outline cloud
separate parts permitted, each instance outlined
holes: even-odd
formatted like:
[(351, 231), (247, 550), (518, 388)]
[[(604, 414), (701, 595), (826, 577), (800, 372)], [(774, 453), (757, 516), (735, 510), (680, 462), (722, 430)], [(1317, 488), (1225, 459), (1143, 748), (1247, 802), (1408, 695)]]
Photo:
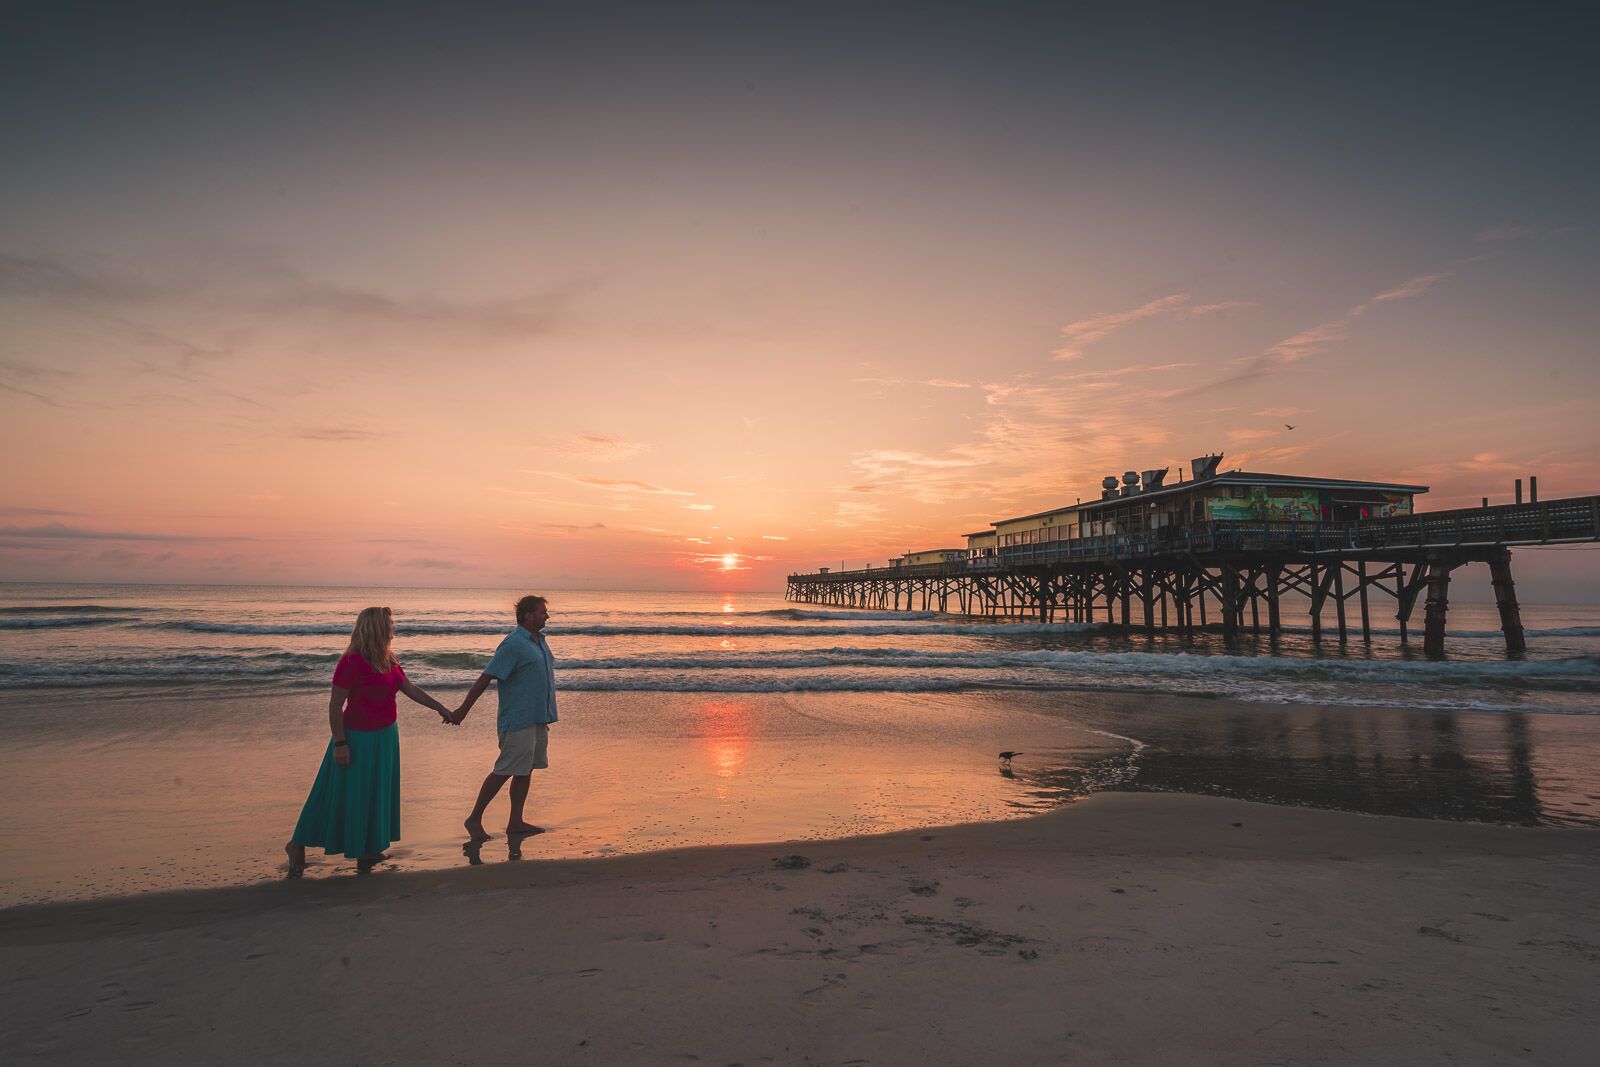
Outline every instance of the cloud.
[(1564, 236), (1575, 232), (1575, 228), (1570, 226), (1560, 227), (1513, 225), (1503, 224), (1488, 227), (1479, 232), (1473, 240), (1478, 243), (1503, 242), (1531, 239), (1540, 239)]
[(791, 539), (785, 536), (771, 535), (762, 535), (761, 539), (766, 541), (785, 542)]
[(885, 506), (869, 503), (844, 501), (837, 503), (835, 517), (826, 521), (824, 525), (847, 528), (875, 520), (883, 516), (887, 510)]
[(305, 429), (294, 435), (303, 439), (331, 442), (341, 442), (367, 440), (383, 436), (381, 433), (357, 427), (323, 426)]
[(1180, 293), (1163, 297), (1126, 311), (1097, 314), (1061, 327), (1061, 334), (1066, 343), (1052, 353), (1056, 360), (1073, 360), (1082, 357), (1084, 347), (1102, 340), (1131, 323), (1183, 306), (1191, 300), (1190, 294)]
[(414, 558), (396, 561), (396, 565), (409, 568), (427, 570), (463, 570), (470, 569), (465, 564), (454, 560), (425, 557)]
[(608, 479), (571, 475), (560, 472), (525, 469), (518, 472), (563, 480), (573, 483), (617, 493), (639, 493), (676, 496), (695, 496), (693, 492), (672, 489), (640, 481), (621, 479)]
[(1255, 308), (1257, 303), (1249, 301), (1225, 301), (1216, 303), (1191, 306), (1184, 309), (1185, 313), (1192, 317), (1211, 317), (1219, 319), (1227, 318), (1237, 313)]
[(1351, 315), (1347, 315), (1340, 318), (1315, 326), (1276, 343), (1266, 350), (1266, 357), (1278, 364), (1289, 364), (1325, 351), (1333, 345), (1347, 338)]
[(1260, 429), (1239, 429), (1227, 432), (1227, 438), (1230, 444), (1247, 444), (1272, 438), (1283, 431)]
[[(977, 460), (957, 455), (935, 456), (920, 452), (889, 449), (876, 449), (858, 454), (853, 461), (854, 465), (874, 475), (888, 475), (910, 468), (923, 468), (944, 469), (974, 466)], [(861, 491), (855, 487), (850, 491)]]
[(136, 301), (166, 295), (167, 290), (146, 280), (100, 276), (50, 259), (18, 256), (0, 253), (0, 292), (31, 297), (72, 301)]
[(1400, 286), (1377, 295), (1370, 302), (1359, 309), (1352, 309), (1351, 314), (1361, 314), (1371, 305), (1406, 299), (1412, 299), (1425, 293), (1438, 282), (1452, 276), (1449, 272), (1444, 272), (1418, 276), (1408, 280)]
[(1381, 305), (1420, 297), (1430, 291), (1440, 282), (1453, 276), (1449, 271), (1413, 276), (1394, 288), (1382, 291), (1368, 300), (1351, 307), (1340, 316), (1302, 331), (1275, 343), (1259, 354), (1236, 359), (1222, 375), (1202, 384), (1169, 393), (1168, 397), (1189, 397), (1258, 379), (1325, 351), (1346, 340), (1355, 321)]
[(851, 378), (852, 383), (893, 386), (914, 385), (943, 389), (969, 389), (975, 387), (973, 383), (941, 378), (923, 379), (887, 378), (881, 377)]
[(70, 372), (54, 368), (44, 368), (15, 360), (0, 360), (0, 390), (24, 396), (52, 407), (63, 406), (57, 394), (50, 387), (65, 385), (72, 377)]
[(0, 515), (39, 517), (75, 517), (82, 514), (77, 512), (64, 511), (53, 509), (0, 505)]
[(127, 541), (187, 542), (253, 540), (253, 538), (199, 536), (95, 530), (58, 523), (52, 523), (41, 526), (27, 527), (12, 525), (0, 527), (0, 536), (27, 539), (81, 541), (98, 541), (102, 540)]
[(681, 505), (684, 509), (700, 511), (709, 511), (714, 510), (715, 505), (708, 503), (688, 503)]
[(643, 443), (628, 441), (618, 437), (584, 434), (556, 446), (557, 451), (571, 458), (595, 462), (612, 462), (650, 451), (652, 446)]
[(572, 524), (544, 523), (543, 528), (567, 531), (590, 531), (607, 529), (606, 523), (598, 522), (586, 525)]

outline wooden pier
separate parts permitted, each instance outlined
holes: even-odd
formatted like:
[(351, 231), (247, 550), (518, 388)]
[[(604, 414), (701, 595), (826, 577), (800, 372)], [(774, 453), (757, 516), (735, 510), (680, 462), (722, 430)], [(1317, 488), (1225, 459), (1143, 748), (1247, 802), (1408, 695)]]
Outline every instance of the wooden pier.
[(1515, 547), (1600, 542), (1600, 497), (1582, 497), (1352, 521), (1216, 521), (1128, 536), (1097, 536), (1002, 547), (987, 557), (926, 565), (789, 575), (785, 599), (804, 603), (884, 610), (917, 610), (1054, 622), (1111, 623), (1153, 632), (1159, 627), (1186, 630), (1217, 625), (1230, 639), (1246, 628), (1276, 636), (1281, 630), (1285, 597), (1307, 598), (1313, 640), (1322, 640), (1329, 625), (1340, 644), (1350, 640), (1353, 618), (1363, 642), (1371, 643), (1373, 594), (1393, 598), (1402, 642), (1406, 642), (1417, 601), (1423, 600), (1424, 652), (1431, 657), (1443, 655), (1452, 571), (1474, 562), (1488, 565), (1507, 651), (1523, 652), (1525, 641), (1511, 568), (1511, 552)]

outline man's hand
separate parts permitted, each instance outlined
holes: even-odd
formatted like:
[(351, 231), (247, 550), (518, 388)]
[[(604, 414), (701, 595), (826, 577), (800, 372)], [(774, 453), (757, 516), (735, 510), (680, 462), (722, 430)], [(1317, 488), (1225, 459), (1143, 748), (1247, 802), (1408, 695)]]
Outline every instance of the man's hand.
[(340, 766), (347, 766), (350, 762), (350, 751), (347, 745), (335, 745), (333, 749), (335, 762)]

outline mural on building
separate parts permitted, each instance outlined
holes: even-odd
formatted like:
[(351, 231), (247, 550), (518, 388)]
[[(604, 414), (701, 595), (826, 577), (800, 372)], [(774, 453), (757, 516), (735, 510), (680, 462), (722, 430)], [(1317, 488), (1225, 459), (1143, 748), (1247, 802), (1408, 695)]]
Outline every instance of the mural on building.
[(1260, 486), (1249, 488), (1247, 497), (1214, 497), (1207, 500), (1208, 517), (1213, 520), (1293, 520), (1316, 521), (1320, 516), (1320, 495), (1316, 490), (1272, 492)]
[(1384, 502), (1378, 506), (1376, 517), (1407, 516), (1413, 514), (1412, 499), (1410, 495), (1383, 493)]

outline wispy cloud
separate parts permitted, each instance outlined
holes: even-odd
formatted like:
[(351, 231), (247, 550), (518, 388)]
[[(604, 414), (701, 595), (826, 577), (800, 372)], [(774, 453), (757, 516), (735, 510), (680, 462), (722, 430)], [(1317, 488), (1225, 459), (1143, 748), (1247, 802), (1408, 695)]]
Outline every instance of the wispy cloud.
[(1188, 293), (1177, 293), (1150, 301), (1138, 307), (1124, 311), (1101, 313), (1063, 326), (1060, 331), (1065, 343), (1052, 353), (1055, 359), (1070, 361), (1081, 357), (1085, 347), (1100, 341), (1128, 325), (1189, 304), (1192, 298)]
[(911, 385), (942, 389), (968, 389), (976, 387), (974, 383), (942, 378), (924, 379), (910, 379), (894, 377), (859, 377), (851, 379), (852, 383), (892, 386), (902, 386)]
[(708, 503), (690, 503), (681, 505), (682, 508), (690, 510), (701, 511), (710, 511), (715, 509), (715, 505)]
[(15, 360), (0, 360), (0, 390), (24, 396), (52, 407), (61, 407), (58, 389), (68, 383), (72, 377), (70, 372), (54, 368), (46, 368)]
[(173, 534), (98, 530), (58, 523), (50, 523), (45, 525), (26, 527), (11, 525), (0, 527), (0, 537), (5, 537), (30, 540), (65, 541), (123, 541), (196, 543), (201, 542), (234, 541), (255, 541), (252, 537)]
[(595, 462), (613, 462), (651, 451), (651, 445), (611, 436), (583, 434), (556, 445), (556, 451), (571, 458)]
[(1415, 298), (1424, 294), (1438, 282), (1452, 276), (1449, 272), (1441, 272), (1413, 277), (1397, 287), (1379, 294), (1372, 299), (1369, 304), (1358, 309), (1352, 309), (1351, 315), (1363, 313), (1370, 305)]
[(1258, 379), (1328, 350), (1347, 339), (1355, 321), (1379, 306), (1420, 297), (1432, 290), (1440, 282), (1453, 276), (1449, 271), (1412, 276), (1400, 284), (1351, 307), (1338, 317), (1308, 328), (1275, 343), (1258, 355), (1242, 357), (1232, 362), (1223, 374), (1199, 385), (1172, 392), (1170, 396), (1193, 396)]
[(382, 436), (379, 432), (351, 426), (321, 426), (303, 429), (294, 436), (304, 439), (331, 442), (343, 442), (368, 440)]
[(1575, 232), (1575, 227), (1568, 226), (1560, 227), (1500, 224), (1488, 227), (1478, 233), (1474, 240), (1478, 243), (1502, 242), (1560, 237)]
[(598, 478), (574, 475), (553, 471), (524, 469), (518, 472), (557, 479), (614, 493), (634, 493), (675, 496), (695, 496), (693, 492), (673, 489), (635, 480)]

